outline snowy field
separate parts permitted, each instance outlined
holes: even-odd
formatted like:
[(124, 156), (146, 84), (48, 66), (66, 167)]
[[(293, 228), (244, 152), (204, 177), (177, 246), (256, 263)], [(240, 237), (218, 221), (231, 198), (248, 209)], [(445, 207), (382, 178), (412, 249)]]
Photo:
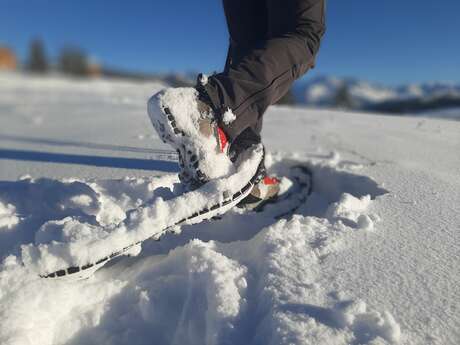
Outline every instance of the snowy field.
[(152, 199), (165, 197), (176, 178), (175, 154), (156, 137), (146, 114), (146, 100), (163, 85), (104, 80), (75, 81), (54, 77), (42, 79), (7, 73), (0, 74), (0, 301), (0, 345), (101, 344), (308, 344), (323, 345), (348, 344), (460, 344), (460, 122), (456, 121), (272, 107), (266, 115), (263, 135), (269, 154), (268, 163), (275, 172), (294, 162), (307, 163), (314, 173), (313, 194), (292, 218), (275, 220), (269, 208), (260, 214), (233, 210), (219, 220), (176, 229), (179, 234), (168, 234), (159, 241), (146, 241), (139, 254), (115, 259), (86, 281), (66, 282), (39, 278), (29, 249), (60, 236), (85, 236), (77, 233), (65, 234), (65, 225), (84, 219), (98, 224), (115, 225), (126, 217), (126, 212)]

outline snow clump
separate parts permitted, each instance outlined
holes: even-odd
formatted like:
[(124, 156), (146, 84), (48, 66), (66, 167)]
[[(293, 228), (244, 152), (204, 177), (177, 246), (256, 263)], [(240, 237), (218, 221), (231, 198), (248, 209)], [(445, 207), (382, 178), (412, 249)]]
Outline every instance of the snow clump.
[(16, 214), (16, 209), (14, 205), (9, 204), (5, 204), (1, 202), (0, 203), (0, 230), (10, 230), (19, 223), (19, 219)]
[(379, 220), (378, 216), (371, 214), (367, 214), (367, 209), (371, 203), (371, 199), (370, 195), (363, 196), (359, 198), (345, 192), (341, 197), (339, 201), (330, 205), (326, 213), (327, 219), (341, 220), (342, 222), (355, 228), (372, 231), (374, 228), (374, 222)]
[(227, 111), (223, 114), (222, 119), (223, 123), (227, 125), (231, 124), (236, 118), (236, 115), (230, 110), (232, 109), (227, 109)]

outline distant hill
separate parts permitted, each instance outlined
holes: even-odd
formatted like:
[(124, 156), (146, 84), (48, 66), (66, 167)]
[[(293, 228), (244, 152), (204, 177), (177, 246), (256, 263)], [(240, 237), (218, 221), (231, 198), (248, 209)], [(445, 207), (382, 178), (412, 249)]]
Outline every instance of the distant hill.
[(416, 113), (460, 107), (460, 85), (438, 82), (419, 84), (413, 84), (395, 87), (390, 87), (350, 78), (319, 77), (309, 81), (297, 83), (293, 91), (296, 101), (300, 104), (324, 107), (350, 108), (356, 110), (365, 110), (398, 114), (411, 113)]

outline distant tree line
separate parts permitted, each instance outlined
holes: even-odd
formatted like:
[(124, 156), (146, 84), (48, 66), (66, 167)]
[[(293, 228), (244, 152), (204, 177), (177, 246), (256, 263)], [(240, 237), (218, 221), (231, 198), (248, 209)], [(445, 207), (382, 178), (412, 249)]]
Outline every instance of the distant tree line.
[(372, 105), (364, 108), (364, 110), (393, 114), (417, 113), (424, 111), (434, 110), (460, 107), (460, 98), (456, 95), (442, 95), (424, 99), (414, 99), (390, 101), (387, 101)]
[(31, 42), (29, 50), (29, 55), (27, 65), (27, 69), (32, 72), (41, 73), (45, 73), (48, 71), (49, 67), (46, 54), (43, 45), (41, 41), (36, 39)]
[(83, 51), (76, 47), (67, 47), (62, 50), (60, 55), (58, 64), (59, 70), (64, 73), (76, 76), (83, 76), (89, 74), (89, 65), (87, 57)]
[[(62, 49), (58, 57), (55, 69), (63, 73), (75, 76), (87, 76), (91, 72), (88, 58), (84, 51), (77, 47), (73, 46), (67, 46)], [(43, 43), (40, 39), (35, 39), (30, 42), (29, 52), (26, 64), (26, 68), (29, 72), (42, 74), (49, 72), (51, 68)]]

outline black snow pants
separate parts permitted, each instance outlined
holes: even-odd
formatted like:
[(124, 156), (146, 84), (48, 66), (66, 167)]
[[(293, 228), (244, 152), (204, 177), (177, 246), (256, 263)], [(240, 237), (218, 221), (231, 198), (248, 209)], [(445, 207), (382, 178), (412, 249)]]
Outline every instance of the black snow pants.
[(210, 77), (205, 89), (217, 114), (223, 114), (229, 107), (237, 118), (230, 124), (220, 124), (231, 140), (247, 129), (259, 135), (262, 127), (262, 117), (268, 106), (275, 103), (288, 92), (293, 82), (314, 66), (316, 55), (319, 49), (321, 39), (325, 31), (325, 0), (223, 0), (224, 7), (230, 38), (230, 42), (226, 64), (224, 71)]

